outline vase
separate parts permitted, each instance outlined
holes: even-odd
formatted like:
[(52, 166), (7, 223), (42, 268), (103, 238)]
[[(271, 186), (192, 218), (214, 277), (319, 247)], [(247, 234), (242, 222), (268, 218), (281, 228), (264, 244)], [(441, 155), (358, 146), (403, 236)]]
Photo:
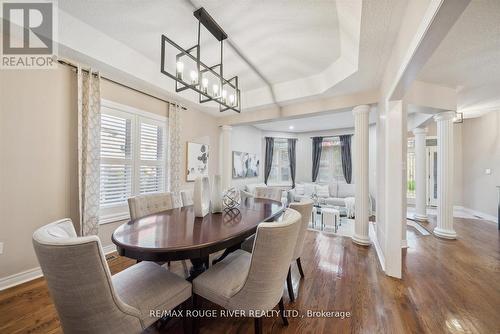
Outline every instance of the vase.
[(208, 177), (199, 177), (195, 179), (193, 198), (193, 205), (195, 217), (203, 217), (207, 215), (210, 211), (210, 186)]
[(222, 185), (221, 176), (219, 175), (214, 175), (211, 190), (211, 209), (212, 213), (221, 213), (223, 208), (222, 205)]

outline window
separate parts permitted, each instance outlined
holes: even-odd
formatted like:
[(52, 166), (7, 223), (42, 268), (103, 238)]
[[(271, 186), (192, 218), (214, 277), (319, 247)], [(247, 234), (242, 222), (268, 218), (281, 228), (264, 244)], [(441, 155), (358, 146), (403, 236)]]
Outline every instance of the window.
[(322, 149), (317, 181), (326, 183), (334, 181), (345, 180), (343, 175), (341, 155), (341, 146), (340, 137), (324, 138), (322, 144)]
[(283, 139), (275, 138), (274, 143), (273, 160), (270, 174), (269, 179), (269, 183), (274, 184), (291, 184), (291, 178), (290, 165), (288, 151), (288, 143), (287, 139)]
[(415, 145), (414, 138), (409, 138), (408, 140), (407, 151), (407, 197), (410, 198), (415, 198)]
[(100, 180), (100, 210), (101, 222), (107, 222), (127, 218), (128, 214), (127, 198), (140, 194), (166, 191), (166, 118), (107, 101), (103, 101), (101, 112), (101, 151)]

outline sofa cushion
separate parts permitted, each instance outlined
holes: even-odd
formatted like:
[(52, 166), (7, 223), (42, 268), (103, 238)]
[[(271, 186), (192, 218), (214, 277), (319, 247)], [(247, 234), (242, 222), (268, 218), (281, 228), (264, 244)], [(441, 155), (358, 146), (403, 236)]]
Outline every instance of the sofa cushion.
[(354, 197), (355, 195), (355, 186), (354, 184), (340, 183), (338, 185), (338, 193), (337, 197), (341, 198), (350, 197)]
[(338, 184), (337, 182), (333, 182), (329, 184), (329, 193), (330, 197), (337, 197), (338, 191)]
[(246, 185), (246, 191), (247, 191), (252, 194), (255, 194), (255, 191), (257, 187), (266, 187), (266, 184), (264, 183), (251, 183)]
[(316, 189), (315, 190), (315, 185), (310, 183), (306, 183), (304, 186), (304, 196), (310, 196), (315, 193)]
[(316, 185), (316, 192), (317, 196), (321, 198), (325, 198), (329, 197), (329, 189), (328, 185)]
[(296, 184), (295, 191), (296, 189), (296, 194), (299, 195), (304, 195), (304, 193), (305, 189), (304, 184)]

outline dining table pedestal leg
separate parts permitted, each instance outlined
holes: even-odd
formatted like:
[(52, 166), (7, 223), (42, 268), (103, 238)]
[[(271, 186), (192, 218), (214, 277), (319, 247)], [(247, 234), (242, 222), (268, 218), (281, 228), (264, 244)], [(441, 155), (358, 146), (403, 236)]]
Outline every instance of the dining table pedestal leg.
[(192, 281), (193, 280), (207, 269), (206, 265), (208, 262), (208, 256), (204, 257), (191, 259), (192, 266), (190, 269), (190, 275), (187, 280)]

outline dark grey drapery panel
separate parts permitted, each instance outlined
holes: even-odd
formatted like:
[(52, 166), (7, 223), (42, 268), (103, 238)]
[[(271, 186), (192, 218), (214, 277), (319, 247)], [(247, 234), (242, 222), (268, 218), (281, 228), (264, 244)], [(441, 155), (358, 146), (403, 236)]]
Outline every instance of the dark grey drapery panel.
[(296, 143), (297, 139), (288, 139), (288, 151), (290, 166), (291, 175), (292, 183), (292, 188), (295, 188), (296, 165)]
[(341, 155), (343, 174), (345, 179), (348, 184), (350, 184), (352, 179), (352, 171), (351, 148), (351, 139), (352, 135), (342, 135), (340, 136), (341, 148)]
[(321, 156), (322, 148), (323, 137), (313, 137), (312, 140), (312, 182), (315, 182), (317, 178), (319, 170)]
[(274, 144), (274, 138), (270, 137), (265, 137), (266, 143), (265, 156), (265, 160), (264, 169), (265, 167), (264, 174), (264, 181), (267, 186), (268, 179), (271, 171), (271, 170), (273, 158)]

